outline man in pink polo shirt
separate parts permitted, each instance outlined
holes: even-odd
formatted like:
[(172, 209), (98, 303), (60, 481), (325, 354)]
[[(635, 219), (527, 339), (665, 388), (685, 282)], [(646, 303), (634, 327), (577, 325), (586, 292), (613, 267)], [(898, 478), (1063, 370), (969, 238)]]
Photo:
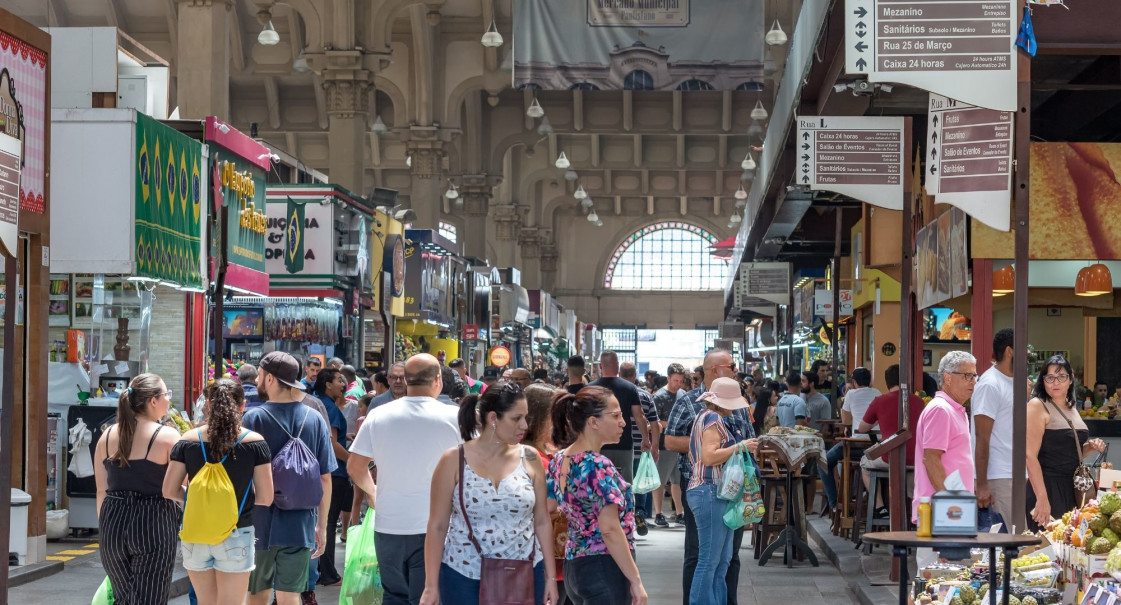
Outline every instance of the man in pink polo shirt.
[(972, 492), (974, 488), (974, 467), (968, 414), (960, 402), (968, 400), (971, 396), (977, 379), (976, 359), (965, 351), (952, 351), (943, 357), (939, 364), (938, 377), (942, 387), (924, 409), (919, 419), (916, 431), (915, 487), (913, 497), (912, 520), (917, 522), (917, 514), (920, 498), (930, 496), (937, 491), (944, 489), (946, 477), (955, 471), (959, 472), (966, 489)]

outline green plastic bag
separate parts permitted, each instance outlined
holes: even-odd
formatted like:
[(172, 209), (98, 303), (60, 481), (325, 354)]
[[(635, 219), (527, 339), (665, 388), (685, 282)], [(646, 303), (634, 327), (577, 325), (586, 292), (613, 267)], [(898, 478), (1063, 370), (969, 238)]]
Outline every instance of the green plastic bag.
[(110, 580), (107, 575), (96, 592), (92, 600), (91, 605), (113, 605), (115, 602), (112, 588)]
[(345, 555), (345, 567), (338, 605), (375, 605), (381, 603), (383, 590), (376, 555), (374, 533), (374, 510), (369, 508), (361, 525), (348, 528)]
[(644, 494), (652, 492), (659, 488), (662, 484), (660, 476), (655, 462), (650, 451), (644, 451), (641, 456), (638, 468), (633, 481), (633, 491), (637, 494)]
[(744, 475), (744, 482), (740, 497), (729, 502), (726, 506), (723, 518), (725, 525), (734, 530), (752, 524), (760, 522), (765, 514), (765, 509), (761, 492), (756, 475), (755, 467), (749, 454), (745, 452), (739, 455)]

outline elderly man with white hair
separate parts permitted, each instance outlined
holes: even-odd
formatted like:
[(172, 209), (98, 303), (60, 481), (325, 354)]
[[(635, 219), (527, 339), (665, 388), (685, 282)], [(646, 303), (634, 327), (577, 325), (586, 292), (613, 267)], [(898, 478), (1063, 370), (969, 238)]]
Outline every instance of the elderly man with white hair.
[(923, 410), (916, 428), (916, 457), (912, 517), (917, 523), (917, 513), (920, 499), (945, 488), (946, 477), (955, 471), (959, 472), (966, 489), (974, 491), (974, 466), (968, 414), (960, 402), (966, 401), (971, 397), (977, 378), (976, 358), (964, 351), (951, 351), (940, 360), (937, 378), (941, 388)]

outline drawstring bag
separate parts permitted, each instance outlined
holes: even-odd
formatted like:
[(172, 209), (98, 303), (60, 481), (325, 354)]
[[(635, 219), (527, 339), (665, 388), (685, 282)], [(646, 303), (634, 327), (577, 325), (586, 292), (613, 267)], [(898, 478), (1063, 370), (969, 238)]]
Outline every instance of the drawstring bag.
[(745, 479), (741, 495), (736, 499), (728, 503), (723, 516), (723, 520), (726, 526), (734, 530), (760, 522), (765, 514), (765, 509), (760, 488), (756, 474), (756, 470), (749, 453), (745, 452), (735, 454), (732, 459), (737, 460)]
[(743, 452), (741, 443), (737, 443), (733, 454), (724, 464), (722, 470), (722, 477), (717, 496), (720, 500), (733, 501), (740, 497), (743, 491), (745, 482), (745, 473), (741, 453)]
[(633, 491), (637, 494), (644, 494), (652, 492), (658, 489), (662, 484), (661, 479), (650, 451), (644, 451), (641, 456), (639, 464), (632, 487)]

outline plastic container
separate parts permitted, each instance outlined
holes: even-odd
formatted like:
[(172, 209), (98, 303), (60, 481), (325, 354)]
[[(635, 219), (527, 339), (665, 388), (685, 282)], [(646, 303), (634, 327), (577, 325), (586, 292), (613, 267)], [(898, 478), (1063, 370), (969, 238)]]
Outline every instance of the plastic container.
[(932, 509), (929, 497), (921, 497), (918, 509), (918, 522), (916, 535), (920, 537), (931, 537), (933, 524), (932, 519)]
[(18, 565), (26, 565), (27, 549), (28, 517), (29, 506), (32, 501), (30, 494), (15, 488), (11, 488), (10, 532), (9, 539), (9, 552), (18, 554)]

